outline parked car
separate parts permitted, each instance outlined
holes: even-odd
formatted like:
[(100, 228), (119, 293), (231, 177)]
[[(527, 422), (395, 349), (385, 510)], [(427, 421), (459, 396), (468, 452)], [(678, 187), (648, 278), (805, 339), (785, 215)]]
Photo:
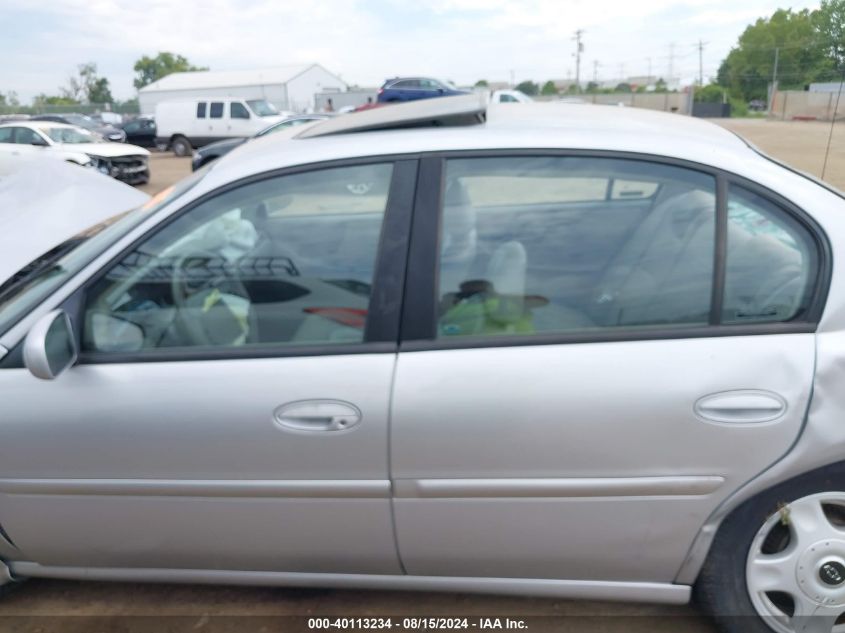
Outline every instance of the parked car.
[(518, 90), (511, 90), (504, 89), (500, 90), (496, 90), (491, 93), (491, 102), (496, 103), (532, 103), (534, 100), (529, 96)]
[(134, 144), (143, 147), (152, 148), (156, 146), (156, 125), (154, 120), (149, 118), (138, 118), (125, 122), (120, 126), (126, 135), (126, 142)]
[(148, 150), (133, 145), (106, 142), (99, 136), (83, 128), (65, 124), (46, 121), (25, 121), (13, 123), (0, 124), (0, 174), (10, 171), (16, 163), (25, 161), (58, 159), (97, 169), (101, 173), (111, 176), (129, 184), (143, 184), (149, 181)]
[(260, 131), (269, 125), (292, 115), (288, 112), (279, 112), (272, 104), (262, 99), (242, 99), (226, 97), (163, 102), (156, 105), (155, 118), (157, 129), (156, 144), (163, 149), (169, 149), (179, 156), (189, 156), (193, 149), (224, 139), (249, 137)]
[(114, 142), (126, 142), (126, 134), (120, 129), (102, 121), (98, 122), (86, 115), (75, 113), (64, 113), (62, 114), (45, 114), (32, 116), (29, 120), (36, 121), (45, 121), (61, 123), (77, 126), (98, 134), (107, 140)]
[(439, 97), (469, 94), (468, 92), (459, 90), (449, 84), (435, 79), (418, 77), (398, 78), (386, 80), (379, 90), (377, 97), (377, 102), (398, 102)]
[[(195, 171), (222, 156), (250, 139), (248, 138), (233, 138), (212, 143), (194, 151), (192, 158), (192, 170)], [(251, 138), (257, 138), (303, 124), (326, 119), (333, 115), (325, 113), (310, 114), (293, 116), (273, 124), (265, 128)]]
[[(475, 95), (385, 107), (271, 134), (241, 147), (52, 261), (44, 261), (0, 296), (0, 448), (0, 575), (7, 583), (32, 577), (422, 589), (683, 603), (692, 595), (731, 632), (830, 630), (845, 609), (845, 199), (842, 193), (766, 157), (730, 132), (704, 121), (651, 111), (548, 104), (489, 107)], [(362, 193), (344, 184), (372, 182)]]
[(56, 249), (68, 250), (83, 240), (90, 227), (110, 222), (113, 217), (146, 203), (150, 197), (140, 190), (113, 179), (104, 177), (92, 169), (81, 169), (77, 166), (61, 160), (21, 163), (12, 172), (0, 177), (0, 286), (0, 294), (4, 284), (16, 282), (41, 261), (38, 255), (48, 259), (56, 255)]

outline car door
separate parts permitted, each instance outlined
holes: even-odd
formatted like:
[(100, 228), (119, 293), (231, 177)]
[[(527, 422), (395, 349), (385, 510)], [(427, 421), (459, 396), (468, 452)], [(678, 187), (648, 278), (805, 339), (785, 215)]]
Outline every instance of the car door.
[[(232, 101), (228, 103), (229, 110), (227, 123), (227, 136), (242, 137), (247, 137), (252, 136), (257, 131), (255, 122), (251, 118), (250, 112), (242, 101)], [(258, 126), (261, 125), (259, 121)]]
[(16, 150), (14, 143), (14, 127), (8, 126), (0, 127), (0, 176), (6, 175), (14, 169)]
[[(416, 162), (373, 160), (366, 163), (252, 178), (188, 204), (123, 251), (64, 302), (79, 335), (80, 362), (53, 381), (38, 380), (14, 360), (0, 368), (0, 389), (6, 396), (0, 421), (0, 529), (18, 549), (20, 559), (46, 566), (86, 566), (391, 574), (400, 572), (393, 536), (387, 465), (388, 407), (395, 361), (399, 305)], [(376, 183), (365, 195), (352, 194), (346, 186), (366, 174)]]
[[(751, 185), (704, 168), (640, 157), (593, 155), (527, 155), (432, 158), (424, 161), (420, 179), (444, 177), (444, 185), (421, 195), (416, 209), (409, 289), (392, 408), (391, 463), (398, 544), (406, 572), (419, 575), (549, 578), (600, 581), (673, 581), (700, 526), (722, 500), (785, 453), (799, 434), (810, 396), (814, 364), (814, 338), (824, 266), (821, 239), (801, 212)], [(603, 203), (595, 200), (597, 187), (608, 191)]]

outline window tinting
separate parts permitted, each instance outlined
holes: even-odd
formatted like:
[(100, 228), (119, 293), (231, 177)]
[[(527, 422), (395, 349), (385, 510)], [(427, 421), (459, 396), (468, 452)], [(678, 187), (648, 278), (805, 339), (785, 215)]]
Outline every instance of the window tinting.
[(706, 325), (709, 320), (715, 240), (715, 178), (695, 171), (641, 161), (616, 159), (563, 157), (510, 157), (448, 160), (441, 228), (439, 282), (439, 337), (566, 332), (637, 326), (679, 326)]
[(197, 105), (197, 118), (206, 118), (206, 102), (198, 102)]
[(0, 127), (0, 143), (13, 143), (13, 130), (16, 128), (8, 127)]
[(728, 200), (727, 251), (725, 287), (722, 319), (723, 323), (780, 322), (802, 317), (808, 308), (818, 268), (818, 257), (814, 242), (807, 230), (783, 210), (767, 200), (738, 186), (731, 186)]
[(40, 142), (43, 144), (43, 140), (36, 132), (29, 128), (20, 127), (16, 129), (15, 142), (18, 144), (24, 144), (29, 145), (35, 142)]
[(249, 113), (245, 106), (239, 102), (230, 102), (230, 117), (234, 119), (249, 119), (250, 117)]
[(192, 209), (142, 243), (97, 281), (87, 296), (82, 350), (105, 352), (131, 352), (159, 348), (221, 348), (289, 344), (349, 344), (363, 341), (378, 244), (392, 172), (390, 163), (328, 169), (274, 178), (230, 190)]
[(209, 110), (209, 118), (223, 118), (224, 105), (222, 102), (211, 102)]

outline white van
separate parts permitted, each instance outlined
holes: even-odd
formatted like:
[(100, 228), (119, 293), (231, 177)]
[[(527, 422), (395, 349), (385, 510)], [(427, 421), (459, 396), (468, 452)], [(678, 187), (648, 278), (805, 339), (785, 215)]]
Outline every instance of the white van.
[(283, 119), (291, 113), (280, 112), (270, 103), (262, 99), (244, 99), (227, 97), (160, 102), (156, 105), (155, 118), (157, 128), (156, 145), (163, 149), (171, 149), (177, 156), (186, 156), (191, 154), (192, 149), (223, 139), (252, 136), (266, 127)]

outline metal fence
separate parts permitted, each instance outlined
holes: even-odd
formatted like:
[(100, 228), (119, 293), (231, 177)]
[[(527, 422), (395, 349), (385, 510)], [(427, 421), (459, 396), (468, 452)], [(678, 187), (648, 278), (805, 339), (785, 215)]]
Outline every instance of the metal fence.
[(8, 115), (17, 114), (28, 115), (47, 114), (80, 113), (90, 115), (98, 114), (104, 112), (111, 112), (126, 115), (136, 115), (141, 112), (137, 103), (122, 103), (118, 104), (100, 103), (90, 104), (69, 104), (57, 105), (39, 104), (27, 106), (0, 105), (0, 115)]

